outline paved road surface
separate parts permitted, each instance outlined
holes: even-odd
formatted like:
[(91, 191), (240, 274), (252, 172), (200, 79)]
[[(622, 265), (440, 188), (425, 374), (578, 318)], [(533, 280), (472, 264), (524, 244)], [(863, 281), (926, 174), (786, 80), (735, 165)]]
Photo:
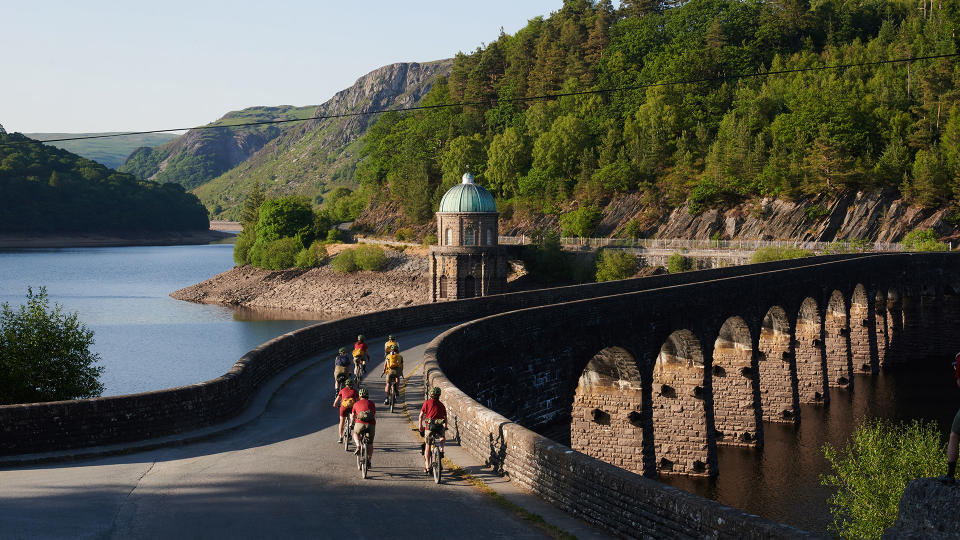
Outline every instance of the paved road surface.
[[(380, 407), (373, 465), (368, 480), (361, 480), (352, 453), (346, 453), (336, 441), (337, 415), (333, 407), (332, 360), (334, 349), (318, 355), (318, 362), (287, 382), (273, 396), (262, 415), (238, 428), (197, 443), (121, 456), (95, 458), (77, 462), (0, 469), (0, 538), (346, 538), (439, 537), (478, 538), (543, 538), (543, 534), (498, 507), (468, 483), (448, 480), (439, 486), (423, 474), (418, 439), (403, 413), (392, 414)], [(443, 329), (434, 328), (398, 335), (408, 374), (419, 363), (426, 344)], [(382, 365), (374, 368), (365, 384), (378, 404), (383, 402)], [(418, 374), (409, 382), (411, 403), (422, 388)], [(371, 342), (374, 361), (383, 345), (382, 338)]]

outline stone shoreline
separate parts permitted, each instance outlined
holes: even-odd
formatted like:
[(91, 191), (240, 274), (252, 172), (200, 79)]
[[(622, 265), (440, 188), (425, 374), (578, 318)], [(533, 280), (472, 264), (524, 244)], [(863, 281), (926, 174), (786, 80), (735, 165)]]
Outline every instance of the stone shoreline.
[(235, 306), (257, 310), (281, 310), (302, 313), (313, 313), (324, 320), (429, 302), (430, 286), (427, 257), (386, 250), (389, 262), (387, 269), (380, 272), (360, 271), (348, 274), (337, 273), (328, 265), (306, 270), (292, 270), (274, 271), (257, 268), (248, 265), (233, 268), (202, 282), (173, 292), (169, 295), (176, 299), (199, 303)]

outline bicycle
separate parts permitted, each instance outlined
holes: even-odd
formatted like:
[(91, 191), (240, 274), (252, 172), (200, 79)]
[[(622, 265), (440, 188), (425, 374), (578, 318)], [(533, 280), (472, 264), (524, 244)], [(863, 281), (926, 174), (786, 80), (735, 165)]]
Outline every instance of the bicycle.
[(368, 432), (364, 432), (360, 439), (361, 446), (360, 447), (360, 451), (357, 455), (357, 465), (363, 479), (366, 479), (368, 475), (369, 465), (369, 454), (368, 456), (370, 441), (370, 436)]
[(395, 406), (399, 398), (399, 376), (390, 385), (391, 390), (388, 394), (387, 398), (391, 413), (395, 412)]
[(436, 443), (438, 439), (443, 438), (443, 434), (442, 427), (438, 434), (432, 431), (431, 426), (426, 431), (424, 446), (424, 451), (426, 451), (426, 447), (430, 445), (431, 451), (431, 458), (429, 471), (437, 485), (441, 482), (442, 466), (442, 460), (441, 451)]
[(344, 384), (347, 378), (349, 378), (349, 373), (340, 373), (336, 375), (336, 387), (335, 394), (340, 392), (344, 388)]
[(349, 452), (349, 446), (353, 431), (354, 425), (354, 416), (352, 412), (347, 415), (344, 424), (344, 430), (343, 443), (345, 451)]

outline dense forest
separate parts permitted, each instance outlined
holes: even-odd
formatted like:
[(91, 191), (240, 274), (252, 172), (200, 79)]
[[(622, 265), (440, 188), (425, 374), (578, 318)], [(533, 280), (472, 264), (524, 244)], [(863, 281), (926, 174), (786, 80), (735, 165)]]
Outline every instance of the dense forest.
[(0, 134), (0, 218), (0, 232), (61, 233), (90, 232), (140, 232), (202, 230), (210, 228), (206, 210), (197, 198), (178, 184), (165, 184), (138, 180), (131, 175), (117, 172), (100, 164), (60, 149), (38, 143), (20, 134)]
[[(425, 105), (467, 103), (471, 105), (383, 115), (366, 136), (357, 177), (367, 198), (396, 198), (409, 222), (428, 221), (441, 196), (468, 169), (496, 195), (502, 214), (518, 210), (555, 213), (575, 207), (590, 208), (617, 194), (639, 191), (653, 214), (690, 202), (691, 213), (762, 197), (794, 198), (817, 193), (837, 194), (857, 190), (898, 190), (909, 202), (931, 208), (960, 202), (960, 70), (955, 57), (907, 62), (876, 62), (956, 53), (960, 11), (957, 0), (698, 0), (693, 2), (625, 1), (615, 9), (609, 0), (568, 0), (548, 18), (535, 18), (513, 36), (504, 34), (472, 53), (457, 55), (450, 78), (439, 80), (424, 100)], [(551, 100), (536, 97), (553, 94), (573, 94)], [(808, 69), (858, 64), (840, 69)]]

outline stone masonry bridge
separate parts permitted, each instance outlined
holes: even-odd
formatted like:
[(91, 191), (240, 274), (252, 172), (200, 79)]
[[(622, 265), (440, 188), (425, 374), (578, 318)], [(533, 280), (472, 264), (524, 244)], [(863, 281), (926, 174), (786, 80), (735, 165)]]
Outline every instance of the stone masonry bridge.
[[(219, 423), (241, 413), (267, 381), (302, 360), (350, 341), (360, 328), (369, 336), (462, 322), (434, 339), (423, 355), (427, 384), (441, 386), (459, 445), (534, 494), (587, 521), (624, 536), (764, 538), (797, 538), (805, 533), (666, 486), (645, 477), (660, 474), (717, 474), (717, 445), (762, 445), (764, 421), (798, 422), (800, 403), (828, 403), (832, 395), (852, 390), (853, 373), (876, 371), (886, 364), (924, 362), (929, 355), (950, 354), (960, 346), (960, 256), (956, 253), (832, 256), (492, 296), (402, 308), (320, 324), (281, 336), (248, 353), (225, 375), (203, 383), (149, 393), (64, 402), (0, 406), (0, 463), (44, 461), (45, 451), (75, 449), (75, 456), (97, 445), (141, 444)], [(538, 434), (551, 433), (560, 443)]]

